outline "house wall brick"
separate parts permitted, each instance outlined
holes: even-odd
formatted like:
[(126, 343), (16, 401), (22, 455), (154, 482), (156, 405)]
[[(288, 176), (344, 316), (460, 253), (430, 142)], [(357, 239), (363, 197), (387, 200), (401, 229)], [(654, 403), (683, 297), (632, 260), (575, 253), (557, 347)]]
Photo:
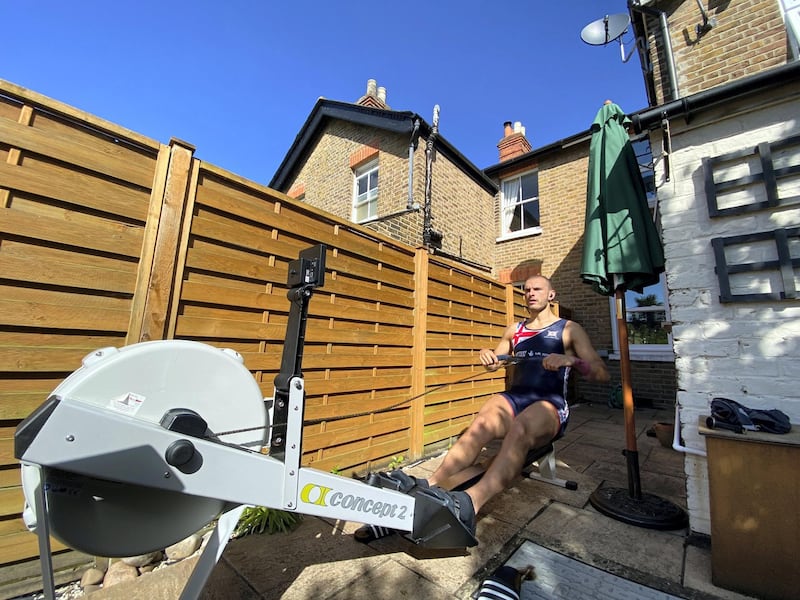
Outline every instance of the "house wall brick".
[[(673, 0), (654, 3), (654, 8), (667, 14), (676, 73), (681, 98), (784, 64), (788, 57), (787, 35), (778, 0), (742, 0), (735, 2), (705, 3), (707, 15), (717, 20), (717, 25), (699, 37), (695, 27), (702, 23), (702, 16), (696, 2), (692, 0)], [(660, 37), (658, 17), (648, 16), (646, 21), (649, 34), (650, 60), (653, 64), (657, 105), (673, 99), (669, 86), (663, 44)]]
[[(342, 218), (351, 219), (353, 195), (353, 168), (377, 158), (379, 166), (378, 201), (378, 220), (366, 223), (367, 227), (413, 246), (422, 246), (423, 220), (422, 207), (425, 200), (425, 139), (421, 138), (413, 156), (413, 198), (418, 210), (407, 212), (409, 175), (408, 170), (409, 136), (389, 133), (343, 121), (332, 120), (321, 135), (316, 145), (295, 177), (287, 183), (293, 189), (303, 186), (306, 202)], [(490, 223), (492, 218), (492, 196), (441, 153), (436, 153), (432, 168), (431, 207), (433, 228), (443, 234), (442, 249), (447, 254), (489, 267), (493, 256), (494, 239), (489, 227), (476, 227), (475, 223)]]
[[(800, 307), (796, 300), (721, 303), (711, 239), (800, 225), (800, 206), (796, 203), (783, 204), (776, 208), (714, 218), (709, 217), (701, 158), (752, 148), (761, 142), (774, 142), (800, 133), (797, 115), (800, 108), (800, 85), (796, 85), (746, 105), (741, 101), (728, 103), (718, 109), (694, 116), (689, 125), (680, 118), (672, 121), (671, 179), (666, 182), (663, 156), (654, 155), (656, 167), (677, 371), (681, 434), (686, 446), (703, 451), (706, 443), (698, 431), (698, 417), (708, 413), (712, 397), (727, 396), (753, 408), (779, 408), (795, 422), (800, 422), (800, 401), (797, 394), (797, 365), (800, 361)], [(686, 455), (686, 466), (690, 527), (696, 532), (711, 533), (706, 458)], [(741, 194), (754, 198), (763, 193), (763, 185), (745, 187)], [(800, 189), (800, 181), (795, 180), (794, 188), (782, 188), (789, 198)], [(753, 277), (750, 293), (757, 292), (764, 281)], [(653, 146), (655, 151), (662, 145), (655, 139)]]

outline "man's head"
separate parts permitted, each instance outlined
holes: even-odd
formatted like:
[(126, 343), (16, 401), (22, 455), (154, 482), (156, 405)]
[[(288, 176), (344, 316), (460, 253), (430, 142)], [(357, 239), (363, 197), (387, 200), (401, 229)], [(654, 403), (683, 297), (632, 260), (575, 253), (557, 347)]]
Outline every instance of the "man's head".
[(555, 299), (556, 293), (552, 286), (551, 282), (548, 278), (541, 275), (530, 276), (525, 282), (524, 287), (524, 294), (527, 307), (534, 310), (541, 311), (550, 304), (548, 303)]

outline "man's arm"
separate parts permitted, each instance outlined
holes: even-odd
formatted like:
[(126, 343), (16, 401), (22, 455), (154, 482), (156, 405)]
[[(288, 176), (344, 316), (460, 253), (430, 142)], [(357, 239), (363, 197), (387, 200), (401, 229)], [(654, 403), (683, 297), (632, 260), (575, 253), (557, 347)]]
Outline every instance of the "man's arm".
[(604, 362), (593, 347), (586, 331), (578, 324), (569, 320), (565, 327), (563, 339), (566, 355), (552, 354), (543, 359), (543, 368), (550, 370), (556, 370), (563, 366), (569, 366), (578, 371), (585, 379), (601, 383), (608, 382), (610, 377)]
[(512, 342), (513, 336), (516, 330), (516, 325), (512, 323), (505, 331), (500, 341), (494, 351), (490, 349), (482, 349), (479, 353), (479, 357), (481, 362), (488, 371), (496, 371), (501, 365), (497, 358), (498, 355), (510, 354), (512, 349)]

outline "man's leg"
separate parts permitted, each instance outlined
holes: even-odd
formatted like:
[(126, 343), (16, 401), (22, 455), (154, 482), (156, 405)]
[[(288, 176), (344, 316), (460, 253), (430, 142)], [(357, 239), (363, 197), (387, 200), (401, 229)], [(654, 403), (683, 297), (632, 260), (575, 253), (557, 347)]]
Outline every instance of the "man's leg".
[(549, 401), (538, 401), (524, 409), (512, 422), (504, 438), (499, 452), (479, 482), (465, 491), (471, 498), (475, 514), (490, 499), (508, 487), (513, 480), (522, 470), (525, 457), (530, 449), (542, 446), (554, 439), (561, 427), (557, 410)]
[(491, 440), (505, 437), (514, 419), (513, 411), (507, 399), (499, 394), (495, 394), (484, 404), (468, 428), (448, 451), (440, 465), (428, 480), (431, 485), (436, 485), (448, 489), (461, 483), (460, 473), (471, 468), (481, 451)]

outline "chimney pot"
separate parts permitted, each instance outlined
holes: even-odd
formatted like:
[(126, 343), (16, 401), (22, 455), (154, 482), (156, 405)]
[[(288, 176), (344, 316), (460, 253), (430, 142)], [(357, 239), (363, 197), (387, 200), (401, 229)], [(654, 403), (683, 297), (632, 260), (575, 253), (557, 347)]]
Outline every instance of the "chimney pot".
[(366, 95), (369, 96), (376, 96), (377, 82), (375, 79), (369, 79), (367, 83), (367, 88)]
[(512, 134), (513, 132), (512, 125), (511, 121), (508, 121), (504, 122), (504, 137), (506, 137)]
[(384, 87), (378, 87), (377, 90), (377, 97), (379, 101), (385, 104), (386, 102), (386, 88)]

